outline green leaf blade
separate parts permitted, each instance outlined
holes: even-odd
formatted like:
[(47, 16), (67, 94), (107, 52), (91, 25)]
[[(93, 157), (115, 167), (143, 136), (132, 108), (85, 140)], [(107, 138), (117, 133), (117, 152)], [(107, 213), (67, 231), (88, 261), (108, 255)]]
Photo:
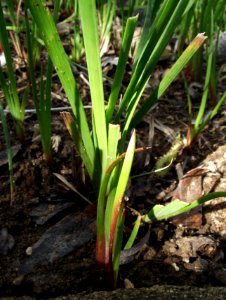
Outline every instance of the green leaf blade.
[(94, 0), (85, 1), (81, 0), (79, 2), (79, 9), (80, 13), (83, 32), (84, 41), (86, 52), (86, 57), (88, 70), (92, 104), (93, 114), (93, 127), (95, 131), (95, 135), (97, 140), (97, 144), (98, 154), (100, 157), (102, 178), (107, 162), (107, 134), (105, 112), (103, 85), (101, 64), (100, 57), (100, 49), (98, 35), (98, 31), (96, 13), (96, 6)]

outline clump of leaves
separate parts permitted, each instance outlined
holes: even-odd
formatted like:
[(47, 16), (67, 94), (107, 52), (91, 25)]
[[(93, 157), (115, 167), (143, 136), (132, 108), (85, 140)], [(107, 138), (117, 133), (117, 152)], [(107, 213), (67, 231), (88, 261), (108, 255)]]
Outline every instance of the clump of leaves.
[[(90, 88), (90, 94), (92, 105), (92, 114), (91, 127), (89, 127), (83, 104), (67, 56), (61, 43), (52, 16), (41, 0), (26, 0), (26, 4), (32, 15), (40, 31), (49, 54), (72, 108), (74, 116), (67, 115), (65, 121), (83, 161), (87, 172), (97, 193), (97, 226), (96, 259), (99, 264), (104, 266), (110, 275), (111, 280), (114, 286), (117, 280), (122, 243), (123, 229), (125, 214), (125, 204), (123, 196), (127, 186), (133, 159), (136, 148), (136, 136), (134, 128), (148, 111), (160, 98), (168, 87), (189, 61), (194, 53), (202, 46), (206, 38), (203, 34), (199, 34), (191, 43), (174, 64), (151, 95), (138, 107), (139, 102), (148, 81), (161, 55), (168, 43), (187, 8), (192, 6), (195, 1), (179, 0), (181, 1), (163, 0), (141, 49), (140, 54), (135, 63), (129, 84), (119, 103), (121, 88), (133, 35), (137, 22), (137, 16), (128, 19), (126, 25), (122, 41), (122, 45), (109, 99), (104, 99), (103, 83), (100, 56), (100, 49), (96, 11), (96, 0), (82, 1), (78, 1), (84, 41)], [(209, 199), (207, 197), (194, 201), (190, 206), (178, 200), (164, 207), (157, 206), (141, 219), (147, 223), (153, 219), (162, 219), (184, 211)], [(140, 216), (127, 247), (131, 247), (135, 238), (140, 219)], [(126, 142), (131, 132), (128, 147)]]

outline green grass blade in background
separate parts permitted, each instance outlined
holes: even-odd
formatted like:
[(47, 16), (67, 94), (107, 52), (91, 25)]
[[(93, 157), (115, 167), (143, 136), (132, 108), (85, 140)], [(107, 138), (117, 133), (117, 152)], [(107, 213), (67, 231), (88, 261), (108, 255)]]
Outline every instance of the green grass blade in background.
[(8, 35), (6, 29), (5, 19), (3, 13), (1, 2), (0, 3), (0, 40), (3, 46), (4, 53), (6, 60), (7, 70), (7, 74), (9, 81), (8, 85), (7, 83), (6, 85), (6, 80), (3, 75), (2, 73), (1, 78), (1, 84), (4, 85), (3, 91), (4, 90), (5, 91), (9, 91), (5, 95), (10, 112), (15, 122), (16, 131), (18, 136), (20, 140), (24, 140), (24, 123), (23, 125), (24, 117), (24, 110), (22, 110), (23, 106), (21, 108), (21, 105), (17, 91), (16, 80), (13, 67), (12, 57), (10, 49), (10, 47), (8, 39)]
[(127, 21), (125, 30), (120, 51), (119, 58), (112, 86), (106, 111), (106, 118), (107, 124), (111, 121), (113, 113), (114, 113), (116, 103), (118, 99), (121, 87), (127, 61), (135, 28), (137, 23), (138, 17), (136, 16), (137, 17), (129, 18)]
[[(27, 12), (26, 14), (26, 25), (27, 47), (28, 54), (29, 72), (30, 76), (32, 85), (32, 89), (33, 99), (35, 104), (37, 116), (41, 137), (42, 146), (46, 161), (50, 165), (52, 162), (52, 157), (51, 126), (51, 91), (52, 75), (52, 71), (53, 67), (52, 62), (48, 56), (48, 60), (46, 74), (46, 81), (44, 81), (43, 66), (41, 65), (40, 85), (39, 87), (40, 93), (38, 96), (37, 91), (36, 76), (34, 67), (35, 65), (33, 49), (34, 37), (30, 27)], [(53, 18), (56, 23), (58, 15), (60, 5), (60, 0), (56, 0), (54, 4)]]
[[(53, 19), (50, 14), (48, 10), (44, 5), (43, 1), (37, 0), (27, 0), (27, 5), (36, 23), (44, 41), (48, 51), (50, 57), (62, 84), (73, 111), (75, 115), (79, 130), (82, 134), (77, 138), (82, 138), (84, 146), (90, 161), (95, 162), (95, 155), (94, 146), (90, 135), (90, 131), (88, 125), (85, 112), (74, 77), (69, 63), (68, 58), (63, 47), (56, 29)], [(77, 149), (81, 152), (85, 150), (83, 149)], [(83, 143), (77, 143), (80, 145)]]
[(132, 120), (130, 125), (130, 129), (134, 128), (140, 121), (147, 112), (158, 100), (163, 94), (169, 86), (173, 81), (179, 74), (189, 61), (194, 54), (203, 44), (207, 37), (203, 34), (199, 34), (191, 43), (185, 50), (182, 54), (166, 74), (158, 86), (150, 97), (146, 100), (144, 104), (142, 104), (140, 108), (135, 115)]
[(225, 19), (226, 9), (225, 0), (215, 0), (213, 4), (214, 10), (214, 19), (216, 23), (219, 28), (222, 28), (222, 31), (225, 30)]
[[(142, 50), (143, 50), (148, 39), (149, 34), (151, 27), (151, 25), (153, 21), (152, 16), (154, 7), (152, 6), (156, 4), (156, 1), (153, 5), (153, 1), (151, 0), (149, 0), (147, 1), (145, 18), (143, 28), (142, 26), (142, 31), (138, 47), (137, 47), (134, 63), (136, 65), (137, 60), (140, 58)], [(158, 5), (159, 5), (164, 1), (159, 0), (157, 1)]]
[(78, 1), (74, 1), (74, 6), (73, 15), (69, 17), (75, 16), (73, 17), (75, 20), (73, 28), (73, 39), (71, 40), (73, 48), (72, 48), (71, 52), (71, 56), (72, 60), (78, 63), (81, 59), (84, 53), (84, 46), (83, 39), (81, 35), (81, 29), (79, 16)]
[(216, 105), (213, 109), (209, 115), (206, 119), (207, 120), (203, 120), (203, 121), (200, 125), (198, 129), (192, 133), (192, 138), (195, 138), (207, 125), (216, 115), (218, 112), (220, 108), (226, 99), (226, 92), (224, 92), (224, 93), (220, 99), (218, 101)]
[(95, 168), (94, 163), (87, 154), (83, 141), (80, 135), (81, 135), (80, 130), (79, 132), (77, 124), (75, 121), (72, 116), (69, 112), (61, 112), (61, 115), (70, 134), (72, 138), (75, 143), (77, 149), (80, 149), (80, 154), (83, 162), (85, 166), (91, 180), (95, 188), (98, 190), (99, 188), (98, 183), (99, 185), (99, 181), (94, 171)]
[(94, 133), (96, 137), (97, 143), (95, 146), (101, 165), (99, 166), (100, 170), (101, 178), (103, 175), (106, 167), (107, 159), (107, 133), (105, 113), (104, 95), (103, 88), (102, 71), (101, 67), (100, 54), (100, 48), (98, 35), (98, 31), (95, 0), (89, 0), (87, 1), (79, 0), (79, 10), (81, 18), (82, 27), (83, 33), (88, 71), (90, 87), (92, 105), (93, 117), (93, 127)]
[(6, 150), (8, 161), (8, 165), (10, 180), (10, 187), (11, 203), (13, 200), (13, 192), (14, 186), (13, 169), (12, 152), (10, 140), (10, 135), (9, 130), (7, 124), (6, 117), (5, 117), (1, 101), (0, 102), (0, 117), (2, 124), (4, 136), (6, 146)]
[(177, 50), (177, 55), (179, 56), (182, 54), (183, 50), (186, 46), (186, 40), (188, 36), (188, 29), (191, 25), (191, 23), (194, 13), (194, 8), (191, 7), (184, 15), (184, 17), (180, 25), (179, 24), (180, 30), (178, 41)]
[[(17, 91), (16, 86), (16, 82), (14, 74), (13, 64), (12, 63), (12, 59), (9, 42), (8, 39), (8, 35), (6, 29), (5, 19), (3, 13), (2, 7), (0, 1), (0, 40), (2, 43), (5, 56), (6, 60), (7, 67), (7, 71), (12, 88), (11, 93), (15, 93)], [(17, 94), (15, 95), (14, 96), (14, 101), (13, 105), (15, 105), (18, 111), (19, 109), (19, 102)], [(15, 117), (16, 117), (18, 118), (19, 117), (15, 115)]]
[[(41, 65), (40, 84), (39, 89), (37, 86), (36, 81), (35, 66), (32, 47), (33, 43), (33, 37), (31, 32), (27, 14), (26, 15), (26, 32), (27, 42), (28, 64), (28, 72), (30, 77), (32, 92), (32, 97), (35, 105), (36, 111), (39, 127), (41, 137), (41, 141), (43, 150), (45, 157), (47, 163), (50, 164), (52, 159), (51, 135), (51, 113), (50, 109), (51, 107), (51, 94), (48, 94), (49, 98), (45, 98), (45, 92), (43, 74), (43, 68)], [(47, 76), (47, 81), (49, 81), (49, 75), (51, 79), (51, 72)], [(38, 95), (38, 90), (40, 92)]]
[[(136, 69), (140, 69), (141, 73), (136, 84), (136, 91), (138, 94), (145, 87), (148, 80), (153, 70), (161, 55), (168, 43), (181, 19), (181, 15), (183, 14), (185, 10), (187, 5), (187, 1), (180, 0), (173, 11), (171, 16), (170, 14), (170, 19), (164, 22), (164, 26), (162, 24), (161, 30), (159, 30), (159, 36), (153, 35), (156, 39), (154, 42), (152, 38), (147, 44), (149, 45), (150, 41), (155, 43), (152, 52), (147, 53), (147, 46), (145, 49), (145, 57), (141, 60), (138, 61)], [(164, 18), (165, 14), (160, 17)], [(152, 30), (155, 31), (155, 28)], [(131, 102), (132, 100), (128, 101)], [(145, 62), (146, 59), (146, 64)]]
[(141, 91), (144, 89), (151, 74), (162, 53), (167, 45), (175, 29), (180, 21), (182, 15), (187, 5), (187, 1), (181, 0), (177, 3), (173, 0), (165, 1), (161, 7), (157, 16), (153, 23), (149, 33), (149, 37), (146, 44), (136, 65), (131, 78), (129, 85), (123, 98), (115, 118), (115, 123), (118, 123), (121, 115), (131, 101), (137, 102), (136, 95), (141, 95)]
[[(132, 130), (137, 125), (152, 106), (156, 103), (166, 90), (173, 81), (179, 74), (194, 54), (201, 46), (204, 42), (206, 38), (204, 34), (200, 34), (194, 39), (181, 56), (174, 64), (164, 77), (158, 86), (151, 95), (141, 106), (134, 116), (135, 109), (137, 105), (139, 98), (142, 95), (138, 95), (133, 99), (134, 103), (132, 102), (128, 108), (127, 114), (125, 120), (125, 125), (122, 134), (122, 140), (121, 138), (119, 149), (123, 149), (123, 146), (125, 142), (128, 132)], [(139, 92), (142, 93), (142, 90)]]
[(209, 24), (210, 29), (208, 30), (209, 32), (209, 42), (208, 57), (206, 74), (205, 81), (203, 89), (203, 92), (198, 114), (195, 121), (194, 128), (194, 132), (197, 131), (202, 121), (206, 107), (207, 99), (209, 90), (209, 86), (213, 64), (213, 26), (214, 22), (213, 17), (213, 10), (211, 9), (209, 13), (210, 13), (210, 17), (209, 15), (210, 21), (210, 26)]
[(116, 8), (117, 4), (116, 1), (108, 0), (105, 2), (103, 1), (98, 9), (99, 13), (99, 26), (101, 27), (100, 48), (100, 56), (107, 52), (111, 34), (111, 28), (113, 20), (116, 14)]
[[(20, 19), (18, 13), (22, 1), (20, 1), (17, 3), (16, 4), (14, 0), (9, 0), (5, 1), (6, 2), (7, 12), (9, 13), (10, 25), (11, 26), (7, 26), (7, 30), (9, 29), (10, 31), (11, 39), (13, 42), (13, 44), (18, 55), (23, 61), (26, 61), (26, 55), (22, 45), (21, 44), (19, 33), (21, 33), (23, 29), (23, 23), (22, 21), (20, 25)], [(17, 6), (16, 11), (15, 10), (15, 5)]]
[[(51, 107), (52, 99), (51, 92), (52, 78), (53, 64), (50, 57), (48, 56), (46, 75), (45, 90), (44, 95), (43, 102), (40, 103), (40, 105), (42, 113), (42, 118), (44, 118), (42, 131), (42, 135), (44, 138), (44, 146), (46, 149), (47, 157), (50, 157), (51, 161), (52, 159), (52, 143), (51, 136), (52, 132), (51, 119), (52, 121), (51, 114)], [(55, 0), (54, 2), (53, 19), (56, 24), (57, 22), (58, 16), (60, 8), (60, 0)]]

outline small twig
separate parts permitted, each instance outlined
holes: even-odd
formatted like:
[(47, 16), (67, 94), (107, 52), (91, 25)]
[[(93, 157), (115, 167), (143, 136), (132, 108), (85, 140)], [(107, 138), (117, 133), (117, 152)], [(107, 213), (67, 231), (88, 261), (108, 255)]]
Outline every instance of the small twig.
[[(68, 106), (69, 107), (55, 107), (51, 108), (51, 111), (54, 112), (63, 111), (72, 110), (72, 108)], [(36, 113), (36, 109), (27, 109), (26, 108), (25, 113)], [(91, 105), (87, 105), (83, 107), (86, 109), (91, 109), (92, 107)], [(8, 109), (4, 109), (4, 113), (10, 113), (10, 110)]]

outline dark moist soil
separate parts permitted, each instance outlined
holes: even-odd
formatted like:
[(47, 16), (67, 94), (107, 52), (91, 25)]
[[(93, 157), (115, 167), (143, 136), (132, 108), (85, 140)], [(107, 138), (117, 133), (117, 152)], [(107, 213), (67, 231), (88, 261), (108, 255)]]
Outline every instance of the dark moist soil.
[[(46, 298), (83, 292), (88, 293), (107, 289), (104, 272), (97, 267), (95, 261), (95, 195), (88, 180), (84, 183), (81, 179), (81, 175), (84, 170), (59, 112), (53, 112), (52, 134), (56, 143), (51, 166), (47, 167), (42, 152), (35, 113), (27, 113), (25, 120), (26, 135), (23, 144), (17, 140), (11, 118), (7, 115), (14, 155), (13, 159), (14, 187), (13, 195), (10, 194), (8, 170), (1, 128), (0, 161), (0, 297), (26, 295), (39, 298)], [(225, 142), (226, 130), (225, 105), (210, 125), (206, 128), (192, 148), (182, 152), (165, 177), (158, 177), (151, 172), (157, 159), (169, 149), (173, 138), (179, 133), (186, 135), (188, 122), (186, 97), (181, 78), (177, 79), (160, 101), (137, 127), (137, 146), (152, 146), (151, 152), (136, 155), (132, 176), (147, 172), (144, 176), (132, 178), (127, 193), (127, 215), (124, 235), (127, 239), (135, 219), (131, 207), (144, 214), (156, 203), (162, 204), (176, 197), (188, 202), (208, 192), (226, 190), (226, 149)], [(177, 218), (144, 226), (140, 229), (136, 243), (140, 246), (135, 254), (126, 258), (130, 262), (121, 264), (117, 288), (144, 288), (156, 285), (166, 285), (200, 287), (226, 287), (226, 202), (224, 197), (178, 219)], [(56, 80), (54, 84), (53, 107), (64, 107), (68, 106)], [(150, 86), (156, 83), (170, 62), (165, 61), (160, 63), (152, 80)], [(76, 189), (93, 204), (89, 204), (52, 173), (60, 174)], [(87, 88), (82, 81), (78, 79), (83, 98), (87, 99)], [(177, 171), (179, 167), (187, 179), (179, 181)], [(219, 95), (225, 90), (225, 82), (221, 81), (219, 87)], [(194, 100), (195, 114), (198, 110), (199, 100)], [(147, 88), (145, 96), (149, 94), (151, 89)], [(108, 81), (104, 89), (108, 91)]]

